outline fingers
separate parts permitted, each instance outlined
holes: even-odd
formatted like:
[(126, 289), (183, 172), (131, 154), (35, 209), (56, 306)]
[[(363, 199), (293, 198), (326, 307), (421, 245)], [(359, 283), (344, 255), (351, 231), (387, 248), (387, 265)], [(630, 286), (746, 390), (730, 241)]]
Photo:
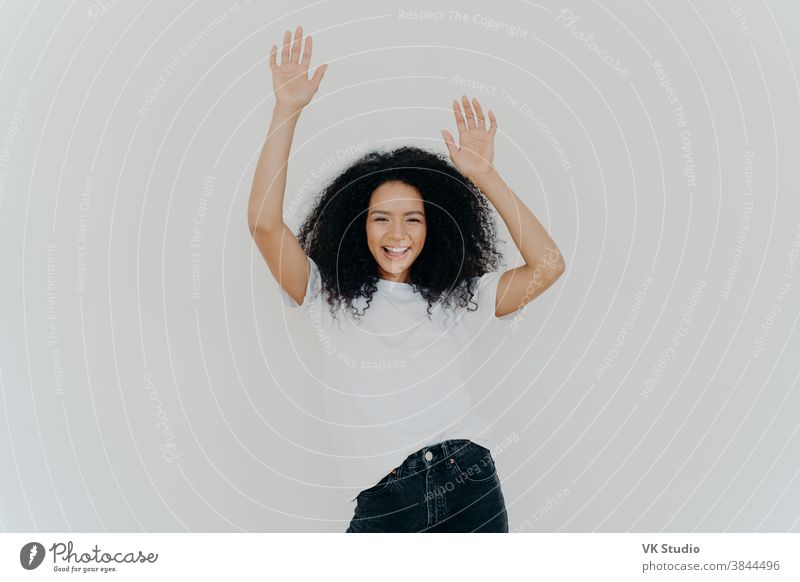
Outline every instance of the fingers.
[(302, 27), (298, 25), (295, 32), (295, 39), (292, 45), (290, 60), (293, 63), (299, 63), (300, 52), (301, 48), (302, 32)]
[(453, 108), (457, 126), (459, 133), (466, 132), (467, 128), (460, 108), (458, 103), (455, 99), (453, 102)]
[(490, 127), (489, 132), (493, 138), (496, 133), (497, 129), (497, 124), (496, 119), (491, 109), (490, 111), (489, 109), (488, 114), (490, 121)]
[(305, 41), (305, 45), (303, 53), (302, 61), (302, 65), (307, 69), (310, 65), (312, 49), (312, 36), (307, 36)]
[(290, 54), (289, 48), (291, 39), (291, 33), (287, 30), (284, 35), (283, 44), (281, 55), (281, 65), (284, 65), (288, 63)]
[(449, 153), (451, 158), (455, 155), (458, 150), (454, 139), (452, 135), (448, 131), (444, 130), (440, 130), (443, 136)]
[[(462, 105), (464, 109), (464, 115), (459, 107), (458, 101), (454, 100), (453, 105), (454, 113), (459, 132), (467, 131), (467, 129), (479, 129), (489, 133), (492, 137), (496, 134), (497, 128), (497, 121), (492, 111), (488, 110), (489, 124), (489, 128), (486, 127), (486, 118), (478, 100), (473, 97), (471, 104), (466, 95), (462, 95)], [(466, 124), (463, 118), (466, 117)], [(477, 117), (477, 124), (475, 120)]]
[(472, 103), (473, 103), (477, 119), (477, 128), (481, 130), (486, 131), (485, 118), (483, 112), (477, 99), (473, 96)]
[(467, 122), (468, 129), (475, 129), (476, 125), (474, 118), (474, 113), (471, 106), (469, 101), (466, 95), (462, 95), (462, 103)]
[(320, 83), (326, 71), (328, 66), (327, 64), (323, 64), (318, 67), (317, 68), (310, 82), (311, 82), (313, 86), (315, 91), (317, 91)]
[[(307, 69), (310, 65), (313, 45), (312, 38), (310, 35), (305, 38), (305, 44), (302, 50), (302, 61), (300, 60), (301, 48), (303, 40), (303, 32), (302, 27), (298, 25), (295, 32), (295, 41), (292, 43), (290, 31), (285, 31), (281, 53), (281, 61), (280, 66), (290, 63), (301, 63)], [(274, 44), (270, 53), (270, 68), (278, 67), (277, 58), (277, 48)]]
[(276, 57), (277, 51), (277, 47), (273, 44), (270, 52), (269, 63), (271, 69), (273, 69), (277, 67)]

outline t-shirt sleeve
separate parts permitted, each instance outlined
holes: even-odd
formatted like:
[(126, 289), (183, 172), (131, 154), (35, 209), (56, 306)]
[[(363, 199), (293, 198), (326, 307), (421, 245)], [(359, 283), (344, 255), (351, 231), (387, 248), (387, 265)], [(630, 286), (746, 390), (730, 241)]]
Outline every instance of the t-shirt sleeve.
[[(499, 280), (503, 273), (496, 271), (486, 273), (477, 279), (477, 283), (472, 300), (469, 304), (469, 309), (475, 311), (467, 311), (464, 316), (467, 323), (475, 332), (481, 331), (485, 326), (500, 322), (511, 322), (523, 312), (524, 306), (517, 310), (500, 317), (495, 315), (498, 286)], [(477, 308), (474, 307), (477, 302)]]
[(284, 305), (294, 309), (303, 308), (307, 308), (310, 303), (319, 295), (322, 289), (320, 272), (315, 262), (309, 257), (307, 257), (311, 269), (309, 278), (307, 284), (303, 303), (299, 304), (278, 284), (281, 297)]

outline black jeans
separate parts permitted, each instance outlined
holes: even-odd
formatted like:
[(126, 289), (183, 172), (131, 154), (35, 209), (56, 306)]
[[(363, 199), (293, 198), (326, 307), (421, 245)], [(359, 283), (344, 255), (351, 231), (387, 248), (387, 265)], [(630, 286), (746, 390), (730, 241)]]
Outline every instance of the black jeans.
[(361, 492), (356, 499), (355, 512), (346, 533), (394, 532), (508, 532), (507, 512), (494, 461), (488, 449), (465, 439), (453, 439), (425, 447), (407, 457), (402, 464), (384, 477), (375, 485)]

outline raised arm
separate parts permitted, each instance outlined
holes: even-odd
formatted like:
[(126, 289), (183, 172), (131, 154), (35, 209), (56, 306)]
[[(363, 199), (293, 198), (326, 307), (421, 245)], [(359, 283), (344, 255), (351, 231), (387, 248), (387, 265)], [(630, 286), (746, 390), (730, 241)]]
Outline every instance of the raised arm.
[(483, 192), (501, 216), (525, 262), (522, 266), (508, 270), (500, 277), (497, 286), (495, 316), (500, 317), (516, 311), (541, 294), (557, 280), (565, 270), (565, 263), (557, 246), (544, 227), (507, 184), (493, 166), (493, 142), (497, 129), (496, 119), (492, 111), (488, 112), (489, 126), (477, 99), (473, 98), (472, 105), (464, 94), (462, 98), (463, 113), (457, 101), (453, 101), (453, 108), (460, 140), (459, 146), (447, 130), (441, 131), (454, 165)]
[(307, 79), (312, 50), (312, 36), (307, 36), (301, 60), (302, 27), (298, 26), (292, 44), (290, 31), (285, 31), (280, 65), (277, 61), (277, 47), (273, 44), (270, 55), (270, 67), (272, 72), (275, 101), (271, 122), (254, 175), (248, 206), (248, 223), (250, 232), (259, 250), (279, 284), (296, 302), (302, 304), (310, 272), (307, 258), (303, 249), (294, 235), (283, 221), (283, 208), (288, 160), (296, 125), (303, 108), (308, 104), (318, 89), (327, 67), (323, 64), (317, 68), (312, 78)]

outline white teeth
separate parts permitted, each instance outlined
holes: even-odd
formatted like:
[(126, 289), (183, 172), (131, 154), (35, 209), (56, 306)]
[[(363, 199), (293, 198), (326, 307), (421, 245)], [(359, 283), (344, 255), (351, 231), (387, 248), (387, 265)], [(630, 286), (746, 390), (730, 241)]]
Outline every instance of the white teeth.
[(410, 247), (382, 247), (390, 256), (397, 257), (404, 256), (405, 252), (409, 250)]

